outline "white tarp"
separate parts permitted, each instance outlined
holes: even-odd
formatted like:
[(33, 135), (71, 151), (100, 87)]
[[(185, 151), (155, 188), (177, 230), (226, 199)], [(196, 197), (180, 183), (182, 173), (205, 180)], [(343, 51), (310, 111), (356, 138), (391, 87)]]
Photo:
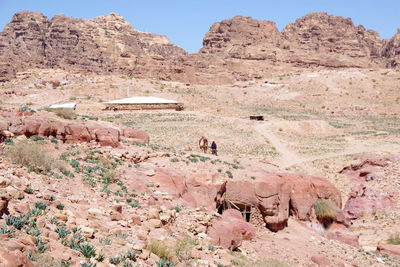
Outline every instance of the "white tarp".
[(107, 104), (154, 104), (173, 103), (179, 103), (177, 102), (172, 100), (160, 98), (158, 97), (129, 97), (131, 98), (126, 98), (112, 101), (106, 102), (104, 103)]
[(51, 109), (75, 109), (76, 107), (76, 103), (65, 103), (63, 104), (54, 104), (49, 107)]

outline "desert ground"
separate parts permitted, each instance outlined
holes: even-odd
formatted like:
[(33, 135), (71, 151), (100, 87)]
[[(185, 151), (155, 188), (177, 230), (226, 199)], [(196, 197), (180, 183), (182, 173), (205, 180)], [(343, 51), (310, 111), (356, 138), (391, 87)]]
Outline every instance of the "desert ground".
[[(180, 266), (317, 266), (399, 266), (400, 259), (376, 251), (377, 245), (399, 232), (400, 206), (400, 120), (400, 69), (369, 69), (324, 70), (316, 68), (304, 71), (277, 73), (267, 78), (236, 82), (234, 84), (209, 86), (114, 75), (71, 73), (60, 70), (33, 70), (17, 75), (16, 79), (0, 84), (0, 102), (3, 110), (18, 110), (25, 106), (44, 116), (58, 118), (48, 107), (56, 103), (76, 102), (75, 121), (83, 124), (93, 122), (114, 128), (129, 127), (145, 131), (151, 137), (148, 145), (123, 144), (123, 148), (102, 147), (92, 143), (69, 143), (42, 141), (42, 147), (55, 159), (64, 157), (64, 164), (75, 162), (92, 166), (90, 160), (98, 154), (109, 163), (118, 158), (107, 194), (98, 177), (76, 172), (68, 166), (72, 174), (55, 172), (53, 176), (30, 172), (22, 166), (13, 164), (6, 152), (9, 145), (2, 143), (1, 171), (3, 184), (12, 186), (23, 195), (13, 209), (22, 211), (24, 205), (32, 206), (35, 201), (44, 201), (49, 208), (35, 219), (47, 248), (44, 252), (26, 249), (23, 253), (37, 266), (58, 266), (62, 260), (66, 266), (95, 266), (108, 266), (120, 262), (126, 266), (144, 266), (160, 264), (162, 257), (149, 248), (149, 243), (159, 239), (174, 255), (169, 258)], [(174, 172), (190, 176), (201, 174), (212, 180), (255, 180), (259, 170), (276, 173), (292, 173), (326, 178), (339, 190), (343, 208), (357, 186), (364, 186), (374, 192), (371, 206), (360, 204), (357, 216), (350, 221), (348, 228), (358, 239), (358, 247), (327, 237), (324, 229), (290, 217), (286, 228), (275, 233), (262, 225), (256, 225), (256, 234), (252, 240), (244, 240), (238, 249), (230, 250), (213, 244), (204, 232), (208, 222), (221, 215), (203, 206), (191, 207), (176, 195), (163, 191), (163, 184), (153, 178), (159, 173)], [(105, 111), (104, 102), (130, 96), (155, 96), (175, 100), (184, 104), (184, 110)], [(57, 235), (55, 230), (63, 225), (70, 236), (73, 226), (81, 228), (82, 236), (95, 246), (97, 259), (84, 256), (62, 243), (72, 241)], [(218, 144), (218, 156), (203, 153), (197, 145), (201, 135)], [(367, 162), (385, 162), (369, 166), (368, 173), (374, 174), (374, 179), (367, 181), (355, 166)], [(16, 231), (13, 236), (29, 248), (34, 247), (31, 235)], [(176, 254), (178, 240), (185, 240), (185, 255)], [(264, 121), (249, 120), (250, 115), (264, 116)], [(391, 202), (387, 204), (382, 194), (389, 194)], [(136, 257), (121, 257), (133, 250)], [(314, 258), (322, 254), (325, 264)], [(133, 161), (125, 155), (140, 155)], [(122, 212), (115, 212), (114, 206), (122, 206)], [(66, 207), (62, 210), (54, 208), (61, 203)], [(3, 242), (13, 242), (11, 237), (4, 237)], [(26, 187), (33, 188), (33, 193), (26, 193)], [(156, 201), (157, 197), (163, 200), (163, 206)]]

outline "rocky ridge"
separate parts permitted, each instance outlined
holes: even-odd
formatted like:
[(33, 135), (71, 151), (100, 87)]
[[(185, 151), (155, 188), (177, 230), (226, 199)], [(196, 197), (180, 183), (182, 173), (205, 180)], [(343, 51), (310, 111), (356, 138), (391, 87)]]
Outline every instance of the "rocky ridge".
[(139, 77), (156, 77), (161, 79), (200, 83), (223, 83), (261, 77), (277, 69), (318, 67), (329, 68), (374, 68), (398, 66), (399, 34), (388, 40), (382, 41), (375, 31), (366, 29), (361, 25), (355, 26), (350, 18), (345, 18), (324, 13), (311, 13), (288, 24), (280, 33), (274, 22), (256, 20), (249, 17), (239, 16), (213, 24), (203, 40), (203, 48), (196, 54), (187, 54), (184, 50), (173, 44), (164, 36), (137, 31), (120, 16), (114, 13), (92, 19), (76, 19), (57, 14), (50, 20), (40, 13), (26, 11), (15, 14), (0, 36), (0, 79), (6, 80), (14, 76), (17, 72), (36, 67), (62, 68), (68, 70), (88, 71), (98, 73), (117, 73)]

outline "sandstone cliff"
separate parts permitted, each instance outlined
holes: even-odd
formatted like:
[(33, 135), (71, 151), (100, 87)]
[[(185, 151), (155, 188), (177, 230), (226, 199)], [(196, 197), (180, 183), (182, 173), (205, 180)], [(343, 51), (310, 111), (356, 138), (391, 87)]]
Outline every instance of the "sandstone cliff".
[(388, 59), (388, 67), (396, 67), (400, 66), (400, 27), (397, 32), (393, 38), (386, 40), (385, 41), (383, 49), (383, 56)]
[(30, 67), (42, 67), (61, 68), (77, 70), (84, 70), (101, 73), (116, 72), (132, 75), (134, 73), (139, 76), (144, 72), (149, 76), (157, 73), (157, 63), (150, 70), (144, 62), (155, 60), (160, 62), (187, 55), (184, 50), (170, 43), (167, 37), (154, 34), (137, 31), (119, 15), (113, 14), (102, 16), (91, 20), (70, 18), (63, 15), (56, 15), (50, 21), (40, 13), (25, 11), (15, 14), (11, 21), (4, 29), (0, 36), (0, 56), (2, 64), (0, 68), (0, 76), (4, 79), (14, 75), (18, 71), (24, 70)]
[(154, 34), (137, 31), (119, 15), (113, 13), (93, 19), (78, 19), (57, 15), (50, 20), (40, 13), (25, 11), (16, 14), (0, 34), (0, 80), (6, 80), (14, 76), (16, 72), (38, 67), (53, 68), (101, 73), (118, 73), (139, 77), (154, 77), (160, 79), (200, 83), (224, 83), (261, 77), (276, 70), (313, 67), (332, 68), (366, 68), (397, 67), (400, 62), (400, 32), (391, 39), (383, 41), (375, 31), (366, 29), (361, 25), (355, 26), (351, 19), (320, 13), (311, 13), (288, 24), (280, 33), (274, 22), (256, 20), (249, 17), (239, 16), (213, 24), (203, 40), (203, 46), (198, 53), (188, 55), (182, 48), (170, 43), (167, 37)]

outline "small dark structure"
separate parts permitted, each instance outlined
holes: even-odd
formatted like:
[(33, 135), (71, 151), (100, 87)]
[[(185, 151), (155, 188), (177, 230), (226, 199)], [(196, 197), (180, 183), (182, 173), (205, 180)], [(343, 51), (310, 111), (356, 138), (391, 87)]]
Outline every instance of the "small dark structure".
[(250, 120), (264, 121), (264, 116), (256, 115), (258, 116), (250, 116)]

